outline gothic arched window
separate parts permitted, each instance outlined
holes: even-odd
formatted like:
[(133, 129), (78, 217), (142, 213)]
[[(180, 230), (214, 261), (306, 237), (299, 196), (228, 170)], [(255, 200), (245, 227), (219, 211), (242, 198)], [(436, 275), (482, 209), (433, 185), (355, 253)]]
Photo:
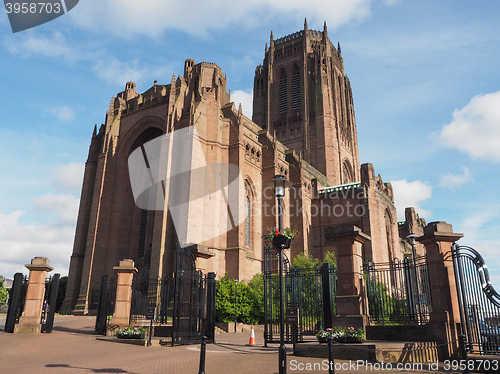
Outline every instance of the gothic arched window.
[(252, 244), (252, 224), (253, 226), (252, 219), (252, 203), (253, 199), (252, 190), (247, 181), (245, 184), (245, 246), (250, 247)]
[(251, 234), (250, 225), (251, 225), (250, 218), (251, 220), (250, 213), (250, 199), (248, 195), (245, 198), (245, 216), (246, 220), (245, 225), (245, 244), (247, 247), (250, 246), (250, 232)]
[(342, 169), (342, 184), (352, 183), (353, 181), (352, 173), (351, 168), (348, 161), (344, 161)]
[(287, 112), (287, 76), (286, 72), (283, 68), (280, 73), (279, 84), (279, 103), (280, 113), (284, 113)]
[(292, 73), (292, 109), (295, 110), (299, 110), (301, 105), (301, 100), (300, 79), (300, 70), (298, 66), (294, 65)]
[(392, 235), (391, 231), (392, 225), (392, 220), (390, 212), (387, 209), (384, 214), (384, 218), (386, 226), (386, 236), (387, 244), (388, 258), (391, 263), (394, 259), (392, 245)]

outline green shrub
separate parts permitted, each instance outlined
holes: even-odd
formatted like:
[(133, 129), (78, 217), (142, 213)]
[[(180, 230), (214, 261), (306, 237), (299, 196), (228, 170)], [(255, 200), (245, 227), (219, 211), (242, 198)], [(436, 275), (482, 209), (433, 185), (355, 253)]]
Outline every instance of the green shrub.
[(217, 320), (221, 322), (234, 322), (235, 318), (239, 321), (248, 324), (258, 324), (263, 318), (264, 303), (263, 294), (263, 278), (262, 274), (258, 274), (247, 284), (244, 282), (237, 282), (235, 291), (235, 280), (228, 278), (227, 274), (222, 278), (217, 281), (216, 304), (216, 312)]
[(8, 291), (5, 287), (4, 284), (4, 279), (1, 275), (0, 278), (0, 306), (6, 303), (7, 303), (8, 299), (9, 292)]

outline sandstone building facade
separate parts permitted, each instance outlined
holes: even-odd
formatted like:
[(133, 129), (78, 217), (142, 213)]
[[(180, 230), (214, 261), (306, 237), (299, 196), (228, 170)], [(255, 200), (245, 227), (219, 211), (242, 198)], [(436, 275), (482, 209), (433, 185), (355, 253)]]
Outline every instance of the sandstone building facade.
[[(285, 175), (293, 184), (284, 199), (284, 226), (296, 227), (302, 235), (293, 242), (289, 255), (290, 260), (301, 252), (322, 258), (327, 251), (336, 251), (336, 237), (343, 232), (359, 228), (368, 239), (363, 245), (363, 260), (386, 261), (403, 257), (408, 250), (400, 241), (392, 187), (376, 175), (371, 164), (360, 165), (352, 91), (345, 71), (340, 47), (331, 44), (325, 23), (323, 31), (309, 30), (306, 21), (303, 30), (276, 40), (271, 36), (262, 65), (255, 68), (253, 118), (249, 119), (231, 101), (225, 74), (216, 64), (186, 59), (183, 76), (173, 77), (169, 84), (155, 84), (143, 93), (137, 92), (135, 83), (130, 82), (111, 101), (104, 124), (93, 133), (86, 165), (69, 277), (63, 309), (80, 315), (91, 312), (96, 306), (102, 274), (113, 274), (113, 267), (123, 258), (134, 259), (140, 280), (152, 280), (171, 275), (174, 270), (176, 244), (179, 239), (166, 201), (164, 210), (139, 209), (132, 192), (128, 164), (131, 153), (153, 139), (180, 129), (194, 128), (206, 161), (237, 165), (243, 177), (238, 198), (244, 221), (222, 235), (189, 245), (198, 269), (247, 281), (262, 270), (263, 246), (262, 232), (265, 228), (277, 226), (274, 194), (267, 184), (277, 174)], [(192, 179), (185, 189), (189, 197), (198, 182)], [(222, 224), (226, 217), (214, 213), (211, 219)], [(410, 215), (416, 228), (423, 227), (421, 221)]]

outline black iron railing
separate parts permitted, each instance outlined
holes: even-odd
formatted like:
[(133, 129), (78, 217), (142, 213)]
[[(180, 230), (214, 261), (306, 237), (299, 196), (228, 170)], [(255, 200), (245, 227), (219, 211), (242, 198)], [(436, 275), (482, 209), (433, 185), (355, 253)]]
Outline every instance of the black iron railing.
[(148, 314), (151, 310), (154, 310), (154, 316), (153, 320), (157, 323), (162, 324), (172, 323), (173, 319), (173, 308), (174, 282), (169, 278), (164, 278), (156, 281), (140, 282), (133, 283), (132, 290), (131, 309), (130, 320), (131, 324), (138, 324), (147, 320)]
[(15, 325), (19, 322), (19, 319), (23, 311), (26, 298), (27, 289), (28, 283), (28, 278), (21, 273), (15, 273), (14, 278), (13, 285), (11, 289), (8, 304), (8, 310), (6, 318), (5, 326), (4, 330), (9, 333), (13, 333)]
[(500, 354), (500, 296), (493, 287), (490, 279), (489, 274), (485, 261), (479, 253), (472, 248), (455, 244), (452, 249), (453, 260), (456, 279), (458, 300), (460, 308), (462, 333), (465, 337), (466, 341), (466, 348), (468, 352), (486, 354)]
[(414, 260), (407, 258), (402, 262), (397, 259), (392, 262), (377, 264), (369, 261), (364, 267), (370, 318), (372, 323), (384, 325), (413, 324), (424, 324), (428, 322), (432, 306), (427, 263), (422, 256)]
[[(331, 326), (332, 320), (336, 313), (335, 299), (336, 291), (336, 271), (334, 267), (328, 264), (310, 269), (305, 269), (294, 267), (290, 268), (288, 258), (284, 255), (285, 309), (295, 309), (298, 313), (298, 319), (297, 323), (290, 319), (285, 319), (285, 343), (302, 342), (306, 336), (314, 336), (318, 330)], [(280, 336), (279, 305), (280, 301), (279, 286), (278, 256), (276, 250), (266, 246), (265, 251), (264, 276), (264, 288), (265, 344), (279, 342)]]

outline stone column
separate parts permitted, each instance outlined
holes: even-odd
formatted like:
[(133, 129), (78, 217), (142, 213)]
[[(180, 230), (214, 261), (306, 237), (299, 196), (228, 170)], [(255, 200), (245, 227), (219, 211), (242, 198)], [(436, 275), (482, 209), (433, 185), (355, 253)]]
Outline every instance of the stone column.
[(425, 245), (430, 285), (432, 304), (432, 311), (430, 315), (430, 320), (427, 326), (427, 333), (429, 340), (433, 340), (438, 342), (438, 344), (448, 344), (443, 346), (438, 350), (439, 358), (444, 359), (458, 353), (458, 333), (457, 326), (460, 322), (460, 317), (459, 306), (457, 298), (456, 281), (451, 252), (451, 248), (454, 242), (463, 237), (463, 234), (457, 233), (453, 233), (452, 225), (445, 222), (431, 222), (424, 229), (424, 235), (416, 239)]
[(131, 303), (133, 274), (137, 272), (137, 270), (134, 266), (134, 261), (130, 259), (124, 259), (119, 262), (119, 266), (112, 268), (118, 273), (116, 295), (114, 313), (110, 322), (111, 325), (115, 328), (122, 328), (129, 325)]
[(53, 270), (53, 267), (49, 266), (50, 261), (44, 257), (36, 257), (31, 260), (31, 263), (24, 266), (30, 270), (29, 280), (24, 310), (18, 324), (15, 325), (14, 329), (14, 333), (28, 333), (35, 334), (41, 332), (41, 320), (43, 303), (45, 292), (45, 284), (47, 273)]
[(333, 326), (352, 326), (356, 328), (365, 328), (368, 323), (366, 296), (362, 271), (363, 264), (362, 249), (362, 244), (371, 238), (362, 232), (361, 229), (353, 225), (344, 225), (336, 228), (334, 233), (328, 238), (335, 243), (337, 259), (337, 290), (336, 301), (337, 315), (333, 322)]

